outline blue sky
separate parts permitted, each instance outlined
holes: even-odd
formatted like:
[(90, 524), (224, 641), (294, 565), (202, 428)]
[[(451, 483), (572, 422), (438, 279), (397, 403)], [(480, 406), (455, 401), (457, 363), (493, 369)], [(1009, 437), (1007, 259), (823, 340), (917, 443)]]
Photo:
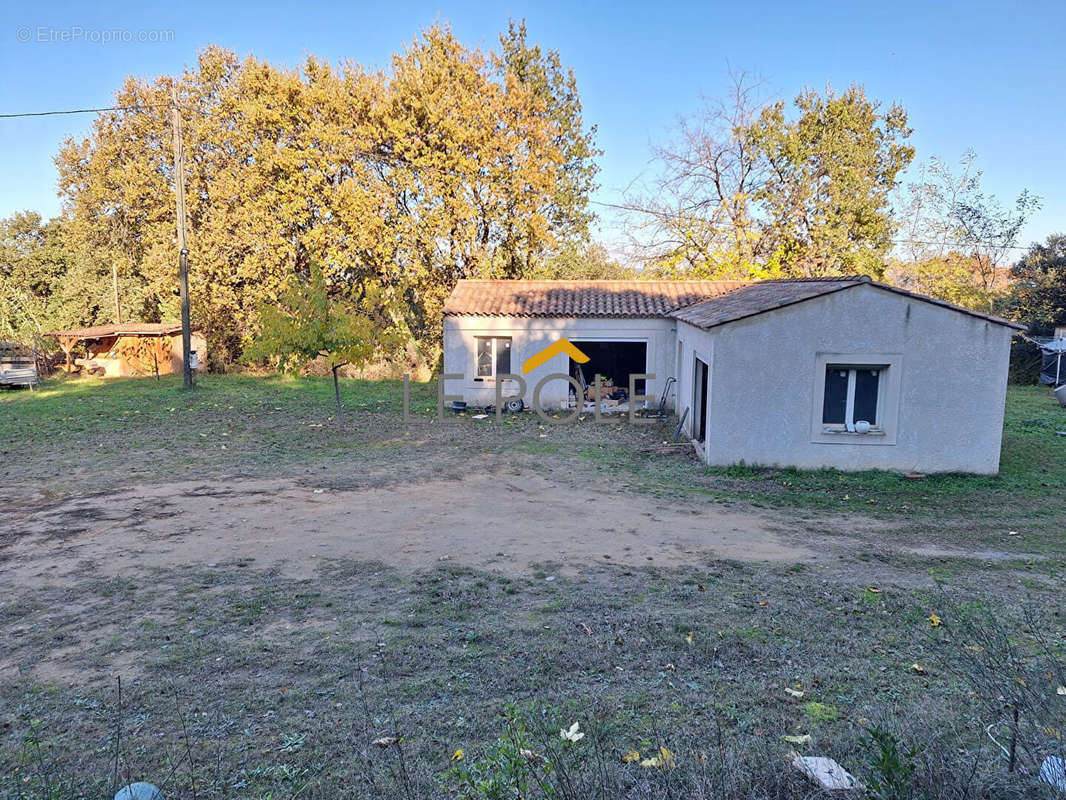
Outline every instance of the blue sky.
[[(598, 143), (604, 151), (598, 201), (615, 202), (629, 183), (649, 174), (650, 146), (668, 140), (679, 116), (694, 113), (703, 100), (725, 94), (729, 67), (761, 74), (770, 93), (790, 98), (806, 86), (864, 84), (869, 96), (887, 103), (900, 100), (909, 112), (919, 161), (935, 154), (952, 161), (972, 146), (985, 173), (985, 188), (1009, 202), (1025, 187), (1041, 196), (1045, 204), (1024, 231), (1023, 244), (1066, 227), (1066, 60), (1061, 56), (1066, 24), (1066, 2), (822, 2), (641, 3), (509, 2), (233, 3), (193, 0), (152, 8), (150, 3), (47, 3), (5, 0), (0, 15), (0, 113), (105, 106), (125, 76), (178, 73), (209, 43), (283, 64), (298, 65), (307, 54), (382, 66), (422, 28), (446, 20), (464, 43), (492, 48), (510, 18), (526, 18), (531, 40), (557, 50), (576, 73), (588, 121), (599, 126)], [(58, 212), (53, 157), (66, 137), (86, 134), (92, 116), (0, 120), (0, 217), (22, 209)], [(173, 31), (168, 43), (39, 41), (75, 30)], [(616, 234), (608, 219), (601, 233), (608, 240)]]

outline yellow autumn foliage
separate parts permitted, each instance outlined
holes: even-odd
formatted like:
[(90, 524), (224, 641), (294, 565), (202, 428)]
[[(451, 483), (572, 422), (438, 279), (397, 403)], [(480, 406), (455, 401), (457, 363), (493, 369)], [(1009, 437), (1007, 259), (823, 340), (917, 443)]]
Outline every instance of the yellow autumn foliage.
[(527, 42), (524, 25), (512, 24), (495, 53), (462, 45), (445, 24), (428, 28), (380, 71), (349, 62), (334, 65), (310, 55), (299, 68), (284, 68), (211, 46), (201, 52), (197, 63), (178, 78), (126, 79), (113, 104), (142, 110), (102, 112), (86, 140), (68, 140), (56, 159), (69, 220), (68, 245), (109, 275), (111, 263), (119, 264), (123, 305), (133, 319), (176, 319), (173, 176), (169, 92), (176, 84), (183, 121), (193, 317), (213, 339), (213, 351), (236, 354), (258, 330), (260, 308), (276, 301), (294, 274), (306, 276), (312, 261), (321, 265), (331, 292), (358, 308), (371, 294), (387, 304), (385, 314), (397, 328), (421, 343), (426, 361), (434, 362), (439, 344), (440, 307), (456, 281), (465, 277), (522, 277), (565, 244), (584, 240), (587, 233), (587, 202), (596, 170), (591, 133), (584, 126), (575, 80), (555, 55)]

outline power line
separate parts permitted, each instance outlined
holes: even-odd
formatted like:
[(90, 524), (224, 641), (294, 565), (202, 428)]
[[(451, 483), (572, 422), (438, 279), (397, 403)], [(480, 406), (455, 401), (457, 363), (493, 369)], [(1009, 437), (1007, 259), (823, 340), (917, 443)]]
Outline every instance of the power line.
[[(933, 241), (910, 239), (902, 239), (900, 240), (894, 239), (890, 241), (894, 244), (912, 244), (935, 245), (951, 247), (953, 243), (942, 241)], [(981, 241), (974, 241), (969, 244), (982, 244), (1003, 249), (1007, 249), (1028, 251), (1030, 247), (1015, 245), (1003, 245), (995, 242)]]
[[(633, 213), (645, 214), (649, 216), (662, 217), (673, 216), (672, 213), (662, 212), (626, 205), (589, 199), (589, 203), (612, 209)], [(890, 239), (891, 244), (915, 244), (951, 247), (953, 243), (949, 241), (943, 241), (908, 239)], [(1017, 245), (1005, 245), (995, 242), (980, 240), (968, 243), (1013, 250), (1028, 251), (1030, 247)]]
[(34, 112), (4, 113), (0, 115), (0, 119), (55, 116), (91, 113), (100, 113), (110, 111), (119, 111), (138, 112), (158, 108), (171, 108), (170, 104), (162, 104), (160, 105), (123, 106), (62, 110), (54, 110)]

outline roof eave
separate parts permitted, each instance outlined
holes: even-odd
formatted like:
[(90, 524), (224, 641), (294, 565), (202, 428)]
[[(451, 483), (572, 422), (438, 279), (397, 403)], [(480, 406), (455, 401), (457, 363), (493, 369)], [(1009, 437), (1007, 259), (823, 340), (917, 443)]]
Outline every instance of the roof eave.
[[(906, 290), (866, 278), (847, 285), (832, 288), (807, 296), (709, 324), (701, 324), (683, 319), (678, 315), (693, 306), (688, 306), (671, 312), (668, 316), (703, 330), (708, 330), (823, 297), (838, 292), (865, 285), (885, 290), (906, 297), (925, 302), (979, 319), (1023, 332), (1027, 331), (1029, 327), (994, 315), (982, 313), (935, 298)], [(716, 298), (712, 298), (703, 302), (712, 302)]]
[[(127, 336), (173, 336), (181, 333), (181, 326), (177, 328), (157, 331), (141, 330), (133, 330), (93, 332), (88, 332), (84, 330), (76, 330), (49, 332), (41, 334), (44, 336), (56, 338), (97, 339), (103, 338)], [(196, 325), (190, 328), (190, 333), (199, 333), (203, 330)]]
[(924, 301), (937, 306), (962, 313), (980, 319), (1020, 331), (1028, 331), (1028, 326), (994, 315), (981, 312), (932, 297), (876, 281), (871, 281), (869, 285), (907, 297)]
[[(677, 316), (680, 312), (684, 311), (691, 306), (671, 312), (670, 316), (695, 327), (706, 330), (761, 315), (832, 294), (862, 284), (856, 283), (825, 290), (805, 297), (794, 299), (751, 312), (746, 313), (727, 319), (703, 325), (685, 320)], [(713, 302), (714, 298), (709, 299), (701, 302)]]

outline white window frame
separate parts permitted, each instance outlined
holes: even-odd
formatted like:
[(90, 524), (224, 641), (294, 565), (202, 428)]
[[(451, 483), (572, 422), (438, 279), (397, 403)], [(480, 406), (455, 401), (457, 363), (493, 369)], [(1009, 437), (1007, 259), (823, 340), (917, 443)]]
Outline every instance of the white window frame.
[[(474, 336), (474, 372), (473, 381), (479, 383), (495, 383), (497, 376), (498, 346), (499, 340), (506, 340), (510, 341), (511, 357), (513, 361), (514, 347), (513, 336), (490, 334), (483, 335), (479, 334)], [(479, 345), (481, 339), (489, 339), (491, 343), (491, 375), (478, 375), (478, 357)], [(514, 368), (514, 363), (510, 368)]]
[(859, 421), (854, 419), (855, 399), (858, 370), (869, 371), (877, 370), (878, 383), (877, 414), (875, 420), (866, 420), (871, 426), (870, 430), (876, 432), (881, 430), (880, 419), (883, 415), (883, 400), (884, 388), (887, 382), (888, 365), (871, 365), (833, 364), (826, 364), (826, 379), (830, 371), (841, 371), (847, 373), (847, 381), (844, 423), (825, 423), (824, 418), (824, 381), (823, 385), (823, 426), (828, 429), (843, 430), (850, 432), (855, 432), (855, 423)]
[[(811, 441), (817, 443), (844, 444), (894, 445), (897, 439), (902, 367), (902, 353), (817, 353), (815, 361), (811, 426)], [(853, 422), (856, 373), (860, 369), (879, 369), (878, 384), (877, 417), (868, 432), (862, 433), (855, 431)], [(847, 401), (844, 424), (822, 422), (827, 371), (830, 367), (849, 371)]]

